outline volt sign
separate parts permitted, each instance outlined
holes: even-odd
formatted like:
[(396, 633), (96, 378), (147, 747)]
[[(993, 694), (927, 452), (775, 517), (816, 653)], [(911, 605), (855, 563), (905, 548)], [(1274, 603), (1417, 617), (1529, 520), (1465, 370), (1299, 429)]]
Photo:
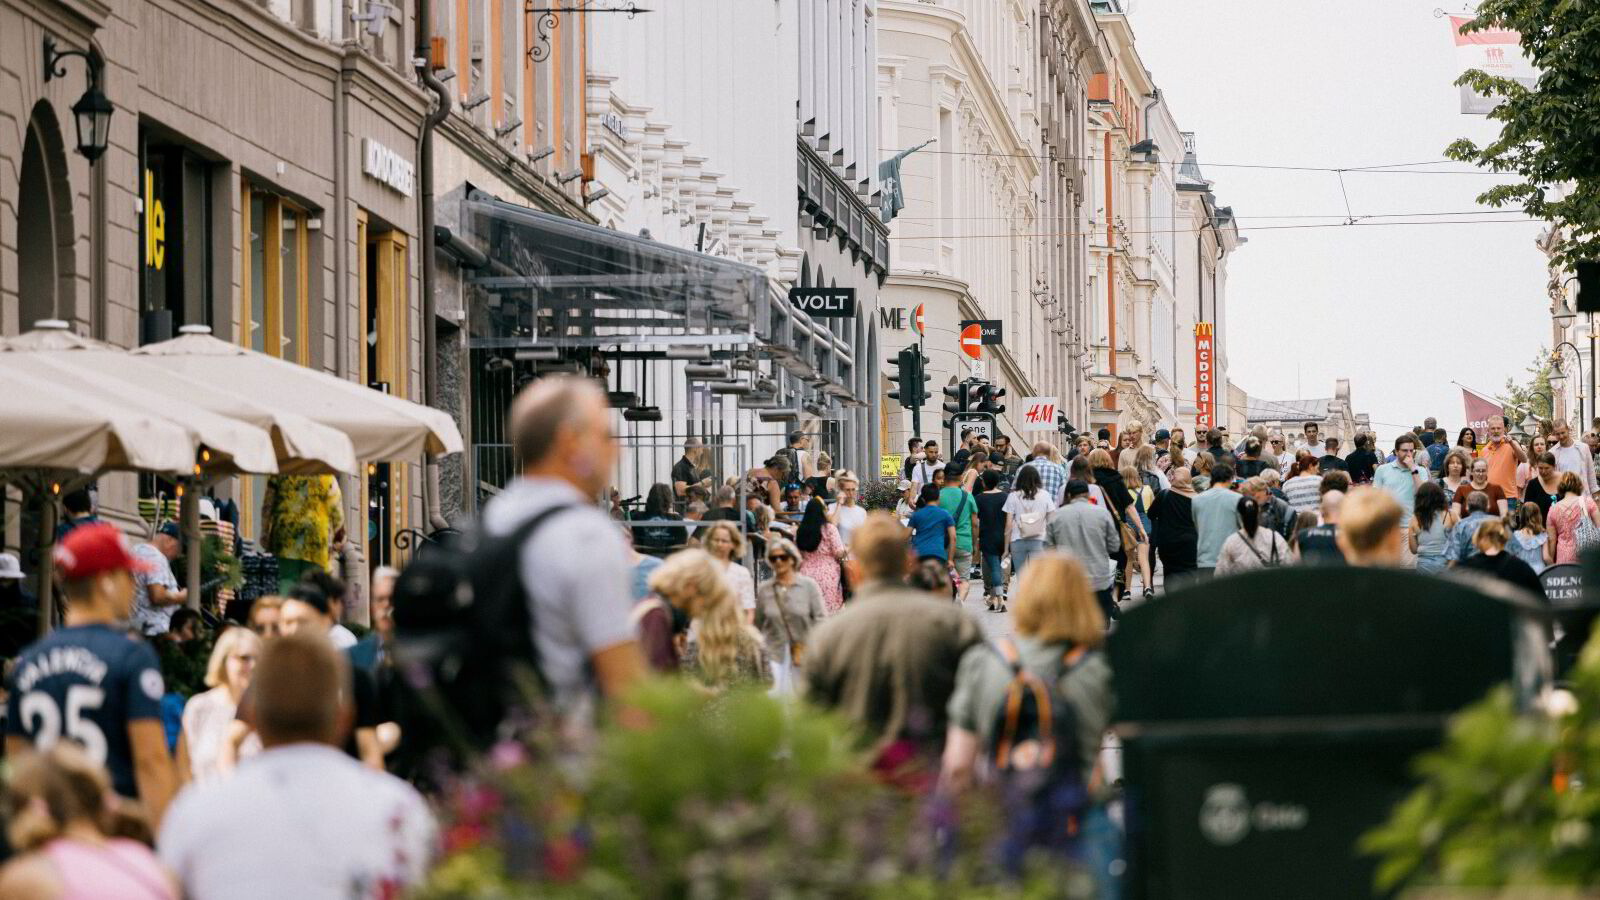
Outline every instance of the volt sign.
[(789, 291), (789, 300), (794, 307), (807, 313), (813, 318), (853, 318), (857, 315), (856, 290), (852, 288), (791, 287)]

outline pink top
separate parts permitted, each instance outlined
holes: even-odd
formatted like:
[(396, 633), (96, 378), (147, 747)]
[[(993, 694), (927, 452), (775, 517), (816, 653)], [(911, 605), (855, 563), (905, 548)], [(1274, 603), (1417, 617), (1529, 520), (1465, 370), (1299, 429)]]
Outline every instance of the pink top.
[(177, 895), (170, 881), (151, 850), (138, 842), (114, 837), (101, 846), (70, 838), (59, 838), (44, 846), (43, 853), (54, 866), (62, 885), (61, 900), (177, 900)]
[(1595, 502), (1588, 497), (1577, 498), (1570, 496), (1551, 507), (1547, 523), (1555, 548), (1555, 564), (1578, 563), (1578, 550), (1576, 542), (1576, 531), (1583, 515), (1595, 516), (1597, 509)]

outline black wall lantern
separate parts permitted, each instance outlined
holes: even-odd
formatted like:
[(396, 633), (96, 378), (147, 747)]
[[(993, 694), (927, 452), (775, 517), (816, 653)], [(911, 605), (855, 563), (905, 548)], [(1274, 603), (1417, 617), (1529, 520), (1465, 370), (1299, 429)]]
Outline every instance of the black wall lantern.
[(82, 57), (86, 63), (88, 82), (87, 90), (72, 107), (76, 126), (78, 151), (92, 164), (103, 154), (108, 145), (110, 120), (115, 108), (102, 91), (100, 85), (104, 61), (92, 44), (88, 50), (58, 50), (54, 39), (46, 36), (43, 44), (46, 82), (67, 75), (62, 62), (69, 57)]

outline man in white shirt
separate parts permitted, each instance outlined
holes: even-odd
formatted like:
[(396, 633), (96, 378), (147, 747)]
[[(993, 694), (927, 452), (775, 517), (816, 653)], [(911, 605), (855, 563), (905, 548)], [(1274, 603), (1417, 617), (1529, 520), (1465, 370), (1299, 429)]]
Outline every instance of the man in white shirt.
[(185, 895), (193, 900), (378, 897), (402, 895), (422, 881), (435, 851), (437, 825), (421, 795), (400, 779), (362, 766), (336, 747), (349, 723), (349, 666), (322, 636), (303, 634), (280, 637), (265, 644), (252, 679), (258, 726), (265, 750), (243, 762), (231, 777), (193, 783), (179, 794), (163, 821), (158, 844), (161, 859), (179, 878)]
[(1586, 445), (1574, 441), (1570, 427), (1565, 421), (1557, 420), (1552, 424), (1550, 452), (1555, 456), (1557, 472), (1572, 472), (1578, 475), (1588, 493), (1592, 495), (1597, 489), (1593, 458)]
[(910, 478), (914, 485), (914, 490), (919, 492), (922, 486), (933, 483), (933, 473), (943, 469), (943, 464), (940, 460), (937, 441), (929, 440), (923, 446), (924, 457), (912, 467)]
[(135, 545), (132, 556), (143, 566), (134, 576), (134, 598), (132, 622), (136, 629), (146, 636), (158, 635), (168, 631), (172, 613), (187, 601), (187, 591), (179, 588), (170, 563), (180, 551), (180, 529), (176, 523), (169, 522), (162, 525), (150, 543)]

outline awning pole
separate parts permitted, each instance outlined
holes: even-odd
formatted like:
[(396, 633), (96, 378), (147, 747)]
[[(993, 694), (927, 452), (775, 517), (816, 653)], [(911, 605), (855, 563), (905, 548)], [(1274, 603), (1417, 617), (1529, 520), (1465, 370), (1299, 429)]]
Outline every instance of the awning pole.
[(41, 473), (38, 493), (41, 499), (40, 526), (38, 541), (38, 567), (39, 624), (38, 633), (42, 637), (48, 634), (55, 619), (54, 573), (53, 554), (54, 535), (57, 525), (57, 498), (52, 489), (53, 480)]
[(182, 489), (179, 514), (181, 530), (185, 538), (186, 550), (185, 556), (186, 566), (185, 582), (188, 592), (186, 605), (190, 610), (200, 611), (202, 584), (201, 580), (202, 574), (201, 568), (203, 549), (201, 538), (199, 507), (200, 480), (191, 475), (178, 479)]

